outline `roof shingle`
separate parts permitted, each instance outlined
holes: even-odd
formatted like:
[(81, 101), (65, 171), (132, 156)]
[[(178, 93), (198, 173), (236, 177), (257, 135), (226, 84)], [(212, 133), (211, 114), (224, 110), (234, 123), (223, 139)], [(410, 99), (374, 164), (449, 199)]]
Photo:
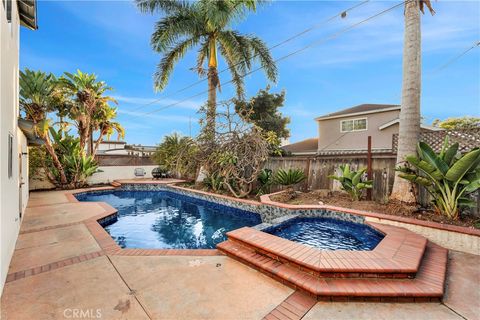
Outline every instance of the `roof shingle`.
[(385, 109), (390, 109), (395, 108), (400, 109), (400, 105), (386, 104), (362, 104), (349, 108), (345, 109), (318, 117), (316, 120), (320, 120), (326, 118), (342, 116), (347, 116), (351, 114), (352, 114), (381, 111)]

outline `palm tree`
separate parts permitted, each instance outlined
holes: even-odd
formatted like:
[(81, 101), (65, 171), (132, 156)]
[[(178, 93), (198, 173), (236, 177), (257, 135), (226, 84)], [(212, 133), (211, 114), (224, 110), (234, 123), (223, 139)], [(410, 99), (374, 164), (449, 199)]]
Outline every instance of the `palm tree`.
[[(26, 68), (25, 71), (20, 71), (19, 81), (20, 91), (19, 90), (20, 97), (19, 101), (20, 107), (25, 113), (25, 118), (32, 121), (35, 125), (36, 131), (44, 141), (45, 148), (51, 158), (60, 180), (60, 184), (64, 186), (68, 183), (63, 166), (56, 153), (49, 134), (51, 125), (51, 121), (47, 117), (48, 112), (57, 112), (64, 104), (64, 97), (58, 89), (58, 82), (54, 75), (39, 71), (32, 71)], [(48, 170), (46, 173), (51, 181), (57, 180)]]
[[(209, 136), (214, 136), (215, 132), (216, 100), (217, 89), (220, 90), (220, 83), (218, 74), (218, 52), (222, 55), (228, 66), (238, 98), (244, 98), (244, 87), (243, 78), (252, 67), (252, 63), (258, 60), (269, 80), (275, 82), (277, 78), (277, 68), (265, 43), (258, 37), (251, 35), (244, 35), (230, 28), (232, 23), (245, 17), (248, 12), (256, 10), (257, 0), (200, 0), (193, 2), (170, 0), (136, 0), (137, 5), (142, 12), (151, 12), (161, 11), (166, 14), (155, 26), (155, 30), (151, 37), (151, 44), (154, 50), (164, 55), (163, 56), (154, 75), (155, 90), (163, 90), (166, 86), (176, 63), (191, 49), (198, 48), (198, 52), (195, 70), (201, 77), (206, 75), (208, 79), (208, 97), (206, 121), (206, 128)], [(206, 62), (208, 66), (207, 70), (203, 69)]]
[(94, 147), (93, 144), (93, 133), (95, 125), (93, 122), (93, 118), (96, 112), (106, 104), (110, 102), (117, 103), (112, 97), (103, 95), (112, 88), (106, 85), (105, 81), (97, 81), (97, 76), (93, 74), (82, 73), (79, 69), (76, 74), (66, 72), (60, 79), (64, 89), (74, 102), (70, 110), (70, 116), (75, 123), (80, 137), (80, 148), (84, 154), (85, 146), (87, 146), (89, 155), (92, 155)]
[(109, 139), (112, 134), (116, 131), (118, 135), (118, 139), (124, 138), (125, 134), (124, 128), (118, 122), (112, 121), (117, 115), (117, 109), (110, 107), (107, 103), (103, 107), (98, 110), (93, 117), (93, 131), (99, 131), (99, 135), (94, 144), (91, 155), (95, 156), (97, 150), (100, 144), (103, 140), (105, 136)]
[[(400, 116), (400, 122), (398, 140), (397, 163), (404, 162), (406, 156), (416, 154), (416, 143), (419, 139), (420, 133), (420, 108), (421, 86), (421, 27), (420, 10), (423, 14), (425, 5), (433, 16), (434, 12), (430, 0), (410, 0), (405, 2), (404, 20), (405, 26), (404, 37), (403, 60), (402, 97)], [(415, 196), (408, 181), (400, 178), (397, 171), (392, 191), (391, 199), (407, 202), (415, 202)]]

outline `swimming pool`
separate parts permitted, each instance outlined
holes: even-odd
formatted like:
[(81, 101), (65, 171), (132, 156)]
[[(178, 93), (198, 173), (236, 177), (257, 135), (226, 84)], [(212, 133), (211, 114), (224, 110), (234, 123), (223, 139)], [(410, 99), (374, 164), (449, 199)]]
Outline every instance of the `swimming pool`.
[(317, 248), (327, 250), (372, 250), (383, 239), (384, 235), (367, 225), (363, 224), (329, 218), (315, 217), (298, 217), (286, 221), (278, 225), (267, 228), (261, 231), (293, 241)]
[(138, 191), (110, 190), (99, 192), (89, 192), (75, 195), (79, 201), (105, 202), (118, 210), (116, 221), (103, 227), (122, 248), (175, 249), (214, 249), (216, 245), (226, 239), (225, 233), (232, 230), (246, 226), (253, 226), (262, 222), (259, 214), (222, 205), (169, 191)]

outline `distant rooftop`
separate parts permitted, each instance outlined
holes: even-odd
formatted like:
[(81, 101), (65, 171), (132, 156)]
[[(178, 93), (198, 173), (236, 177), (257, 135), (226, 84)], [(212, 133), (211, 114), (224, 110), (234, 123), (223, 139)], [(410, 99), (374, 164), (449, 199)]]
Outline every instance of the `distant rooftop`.
[(298, 153), (302, 154), (307, 153), (314, 153), (317, 151), (318, 147), (318, 138), (311, 138), (304, 140), (294, 143), (280, 147), (284, 150), (293, 154)]
[(321, 120), (325, 119), (341, 117), (345, 116), (365, 114), (369, 113), (373, 113), (382, 111), (395, 110), (400, 109), (400, 105), (386, 104), (362, 104), (349, 108), (345, 109), (332, 113), (327, 114), (319, 117), (314, 120)]

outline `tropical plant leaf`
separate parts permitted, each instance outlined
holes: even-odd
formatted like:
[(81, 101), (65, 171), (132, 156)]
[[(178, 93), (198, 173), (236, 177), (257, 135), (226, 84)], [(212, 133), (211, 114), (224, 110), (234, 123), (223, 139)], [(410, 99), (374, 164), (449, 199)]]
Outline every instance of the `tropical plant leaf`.
[(422, 151), (423, 159), (435, 167), (442, 175), (446, 174), (449, 168), (447, 164), (438, 156), (435, 153), (431, 147), (427, 144), (423, 142), (419, 142), (419, 149)]
[(479, 161), (480, 155), (480, 149), (476, 149), (478, 150), (473, 150), (466, 154), (461, 158), (455, 162), (451, 168), (446, 172), (445, 177), (448, 180), (452, 182), (456, 182), (462, 178), (472, 167), (472, 166)]
[(450, 166), (455, 158), (456, 155), (458, 151), (459, 145), (459, 143), (455, 143), (449, 147), (445, 153), (444, 158), (443, 158), (446, 164)]

